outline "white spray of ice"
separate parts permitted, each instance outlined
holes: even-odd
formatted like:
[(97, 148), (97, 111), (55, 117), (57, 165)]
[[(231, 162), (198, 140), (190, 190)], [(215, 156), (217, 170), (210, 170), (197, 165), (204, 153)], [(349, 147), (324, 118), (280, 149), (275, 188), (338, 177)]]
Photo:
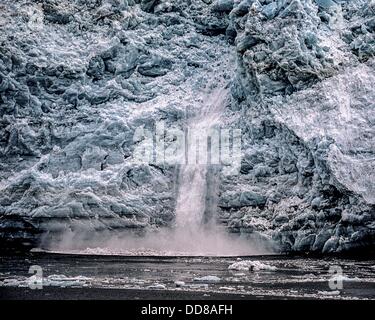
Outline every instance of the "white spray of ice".
[(53, 251), (88, 254), (109, 255), (144, 255), (165, 256), (169, 255), (204, 256), (239, 256), (263, 254), (269, 253), (262, 243), (251, 241), (246, 237), (230, 234), (214, 221), (205, 221), (204, 216), (208, 209), (215, 211), (217, 206), (213, 201), (209, 201), (211, 208), (207, 208), (207, 183), (213, 183), (207, 180), (207, 173), (209, 169), (209, 155), (207, 151), (207, 138), (211, 129), (220, 124), (220, 118), (228, 100), (228, 90), (222, 85), (216, 85), (216, 87), (203, 94), (202, 102), (196, 104), (195, 110), (188, 110), (195, 115), (187, 120), (186, 126), (187, 132), (192, 133), (194, 137), (201, 137), (196, 141), (189, 141), (190, 134), (187, 134), (186, 163), (180, 168), (178, 193), (176, 201), (176, 213), (175, 224), (173, 228), (161, 228), (153, 232), (149, 232), (141, 237), (130, 234), (115, 234), (111, 233), (98, 236), (93, 234), (80, 234), (67, 232), (57, 246), (54, 246)]

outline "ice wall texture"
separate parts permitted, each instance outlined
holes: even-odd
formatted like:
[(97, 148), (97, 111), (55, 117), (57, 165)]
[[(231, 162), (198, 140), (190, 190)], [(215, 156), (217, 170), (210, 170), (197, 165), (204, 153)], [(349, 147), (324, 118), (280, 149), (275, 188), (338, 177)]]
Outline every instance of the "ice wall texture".
[[(222, 217), (228, 220), (230, 228), (243, 232), (259, 232), (277, 241), (283, 250), (298, 251), (338, 252), (373, 245), (375, 232), (374, 212), (375, 196), (374, 180), (375, 164), (375, 91), (374, 52), (375, 1), (244, 1), (236, 5), (230, 14), (231, 20), (230, 31), (236, 47), (238, 59), (237, 82), (233, 91), (239, 102), (238, 109), (242, 117), (238, 122), (244, 130), (245, 154), (242, 165), (241, 190), (234, 184), (234, 179), (223, 185)], [(241, 207), (231, 214), (231, 207)]]
[(232, 99), (223, 116), (223, 127), (241, 128), (243, 135), (243, 157), (240, 176), (220, 176), (217, 217), (232, 232), (255, 235), (275, 242), (282, 251), (304, 251), (335, 252), (372, 246), (375, 240), (374, 156), (374, 51), (375, 5), (373, 1), (293, 0), (266, 1), (200, 0), (186, 1), (134, 0), (16, 1), (5, 0), (1, 2), (0, 95), (0, 235), (2, 244), (34, 242), (43, 234), (57, 234), (66, 230), (102, 230), (115, 233), (130, 229), (140, 232), (155, 226), (170, 226), (174, 221), (179, 167), (157, 164), (133, 165), (132, 153), (138, 141), (133, 141), (134, 130), (141, 126), (153, 129), (154, 121), (161, 120), (172, 126), (183, 127), (187, 116), (205, 105), (202, 90), (208, 82), (213, 86), (218, 79), (226, 79), (231, 85)]
[(234, 55), (227, 44), (220, 18), (205, 19), (210, 11), (210, 6), (201, 1), (189, 2), (123, 1), (1, 1), (0, 89), (1, 93), (0, 190), (0, 229), (1, 243), (6, 246), (12, 242), (33, 243), (42, 235), (52, 238), (67, 231), (81, 233), (96, 230), (115, 234), (127, 230), (142, 232), (146, 228), (172, 225), (174, 218), (178, 167), (158, 163), (134, 164), (133, 153), (135, 146), (143, 141), (134, 140), (134, 131), (142, 127), (154, 133), (155, 121), (163, 121), (167, 127), (183, 127), (187, 114), (193, 114), (196, 108), (202, 107), (202, 91), (207, 84), (214, 83), (234, 71)]

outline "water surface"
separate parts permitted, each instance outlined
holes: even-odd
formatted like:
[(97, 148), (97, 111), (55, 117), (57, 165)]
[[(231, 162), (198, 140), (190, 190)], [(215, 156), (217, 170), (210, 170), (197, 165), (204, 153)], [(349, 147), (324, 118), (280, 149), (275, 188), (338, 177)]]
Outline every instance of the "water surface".
[[(32, 253), (25, 256), (2, 256), (0, 267), (0, 294), (2, 299), (13, 298), (27, 298), (40, 297), (47, 292), (42, 298), (53, 299), (61, 296), (65, 299), (71, 297), (75, 290), (80, 293), (77, 298), (106, 298), (109, 291), (111, 299), (128, 298), (160, 298), (171, 299), (175, 298), (208, 299), (212, 298), (249, 299), (277, 298), (286, 299), (304, 298), (313, 299), (375, 299), (375, 259), (310, 258), (278, 256), (228, 257), (170, 257), (140, 256), (76, 255), (41, 253)], [(41, 266), (43, 290), (29, 290), (31, 274), (28, 273), (31, 266)], [(229, 270), (228, 266), (245, 261), (249, 261), (259, 267), (252, 270)], [(338, 284), (342, 280), (342, 289), (331, 288), (330, 284)]]

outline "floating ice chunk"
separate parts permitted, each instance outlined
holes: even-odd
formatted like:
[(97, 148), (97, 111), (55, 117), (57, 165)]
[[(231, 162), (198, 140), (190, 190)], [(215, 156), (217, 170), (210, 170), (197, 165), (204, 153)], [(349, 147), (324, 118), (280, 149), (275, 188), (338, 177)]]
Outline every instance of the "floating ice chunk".
[(189, 285), (189, 288), (192, 289), (208, 289), (208, 284), (206, 283), (203, 283), (199, 284), (193, 284)]
[(91, 279), (92, 278), (84, 277), (85, 276), (68, 277), (64, 275), (51, 275), (46, 278), (43, 278), (43, 286), (59, 286), (63, 287), (74, 286), (86, 286)]
[(332, 281), (336, 281), (334, 282), (343, 281), (353, 281), (351, 282), (357, 281), (361, 281), (361, 279), (356, 277), (352, 278), (350, 278), (344, 275), (335, 275), (331, 278), (329, 279)]
[(47, 277), (49, 280), (64, 281), (76, 281), (74, 280), (82, 281), (86, 281), (91, 280), (91, 278), (83, 276), (68, 277), (64, 275), (59, 275), (55, 274)]
[(35, 253), (43, 253), (46, 251), (40, 248), (34, 247), (36, 248), (32, 248), (30, 251), (30, 252)]
[(247, 261), (242, 261), (236, 262), (232, 264), (228, 267), (229, 270), (246, 271), (255, 271), (264, 270), (275, 271), (277, 268), (273, 266), (257, 261), (253, 261), (245, 260)]
[(148, 286), (147, 289), (156, 289), (161, 290), (166, 289), (166, 286), (162, 284), (155, 284)]
[(217, 282), (221, 280), (220, 278), (216, 276), (209, 275), (207, 276), (200, 277), (198, 278), (194, 278), (194, 281), (201, 282)]
[(185, 282), (181, 281), (176, 281), (174, 282), (176, 286), (177, 287), (181, 287), (185, 286)]
[(338, 290), (334, 290), (336, 291), (318, 291), (318, 294), (328, 296), (340, 295), (340, 291)]
[(237, 290), (233, 287), (221, 287), (218, 289), (222, 290), (229, 291), (233, 291)]
[[(71, 286), (77, 287), (88, 286), (93, 278), (83, 277), (85, 276), (68, 277), (64, 275), (50, 275), (50, 276), (42, 278), (42, 286), (65, 287), (73, 287)], [(0, 286), (21, 287), (28, 287), (32, 281), (37, 279), (33, 276), (27, 279), (23, 277), (18, 279), (5, 279), (4, 281), (0, 282)]]
[(25, 286), (26, 282), (26, 281), (18, 279), (9, 278), (7, 279), (2, 280), (4, 281), (0, 281), (0, 287), (3, 286), (16, 287), (20, 287)]

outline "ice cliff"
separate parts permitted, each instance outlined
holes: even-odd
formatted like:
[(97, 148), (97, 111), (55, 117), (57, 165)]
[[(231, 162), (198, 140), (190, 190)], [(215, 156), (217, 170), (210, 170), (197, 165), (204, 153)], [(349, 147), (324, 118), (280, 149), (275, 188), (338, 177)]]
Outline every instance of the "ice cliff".
[(375, 243), (375, 191), (374, 184), (375, 162), (375, 91), (375, 2), (362, 0), (345, 1), (333, 0), (187, 0), (125, 0), (23, 1), (3, 0), (0, 5), (0, 239), (2, 248), (17, 244), (37, 245), (40, 239), (57, 236), (67, 231), (93, 230), (116, 234), (129, 229), (141, 234), (153, 228), (170, 226), (174, 224), (179, 166), (156, 163), (133, 164), (134, 148), (141, 142), (133, 138), (138, 127), (154, 129), (155, 121), (162, 121), (170, 127), (182, 128), (189, 117), (205, 106), (203, 91), (224, 83), (232, 94), (221, 118), (222, 127), (241, 128), (243, 156), (239, 175), (216, 174), (216, 218), (229, 232), (253, 235), (272, 243), (281, 251), (337, 252), (370, 247)]

